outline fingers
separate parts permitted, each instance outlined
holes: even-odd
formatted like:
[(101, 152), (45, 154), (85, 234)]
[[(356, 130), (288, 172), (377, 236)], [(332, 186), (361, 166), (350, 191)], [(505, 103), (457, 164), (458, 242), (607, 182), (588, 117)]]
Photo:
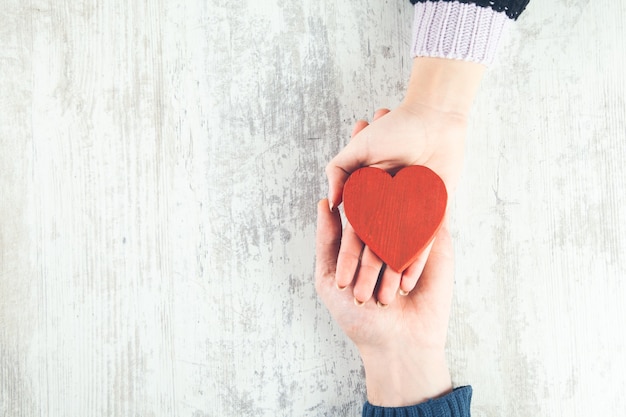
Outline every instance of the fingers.
[(383, 263), (368, 247), (365, 247), (362, 254), (360, 266), (359, 266), (353, 290), (354, 297), (357, 304), (362, 304), (368, 301), (372, 296), (375, 290), (379, 277)]
[(401, 274), (386, 266), (383, 266), (384, 270), (382, 274), (381, 278), (379, 282), (379, 287), (377, 291), (377, 298), (379, 305), (384, 306), (382, 307), (389, 305), (395, 298), (399, 288), (401, 280)]
[(422, 273), (434, 243), (434, 239), (418, 257), (403, 273), (400, 285), (400, 294), (405, 295), (414, 289)]
[[(370, 250), (366, 248), (351, 226), (347, 224), (342, 237), (336, 263), (335, 285), (341, 290), (347, 287), (354, 281), (353, 295), (357, 304), (362, 304), (369, 300), (375, 292), (379, 303), (384, 306), (393, 301), (399, 287), (401, 278), (400, 274), (388, 268), (384, 269), (382, 261)], [(348, 146), (327, 165), (326, 170), (329, 181), (329, 206), (332, 210), (340, 204), (344, 184), (350, 173), (361, 166), (360, 158), (352, 161), (357, 161), (357, 165), (351, 166), (349, 160), (359, 151), (353, 139)], [(366, 120), (358, 120), (355, 124), (351, 133), (351, 139), (355, 138), (359, 133), (369, 125)], [(373, 118), (374, 122), (391, 111), (383, 108), (376, 111)], [(347, 163), (342, 165), (342, 161)]]
[[(329, 206), (331, 211), (340, 205), (342, 201), (343, 187), (350, 174), (361, 166), (361, 158), (357, 157), (352, 140), (343, 150), (330, 161), (325, 170), (329, 183)], [(364, 120), (358, 120), (355, 124), (351, 136), (352, 139), (369, 124)]]
[(352, 226), (348, 223), (345, 228), (341, 241), (341, 244), (337, 260), (336, 284), (339, 289), (343, 289), (351, 284), (359, 265), (360, 260), (364, 245), (360, 239), (356, 234)]
[[(370, 124), (365, 120), (360, 119), (356, 121), (351, 134), (351, 138), (353, 138), (362, 130)], [(377, 120), (385, 115), (390, 112), (390, 110), (386, 108), (382, 108), (375, 111), (373, 118), (373, 122)]]
[(333, 279), (335, 274), (337, 258), (342, 233), (341, 226), (341, 219), (338, 212), (330, 212), (328, 209), (328, 202), (322, 199), (317, 206), (317, 216), (318, 214), (316, 237), (316, 265), (315, 269), (316, 283), (317, 289), (328, 278)]
[[(353, 141), (352, 141), (330, 161), (325, 170), (329, 183), (329, 191), (328, 195), (329, 207), (331, 211), (340, 205), (342, 201), (343, 186), (352, 172), (366, 164), (366, 150)], [(358, 120), (355, 124), (350, 138), (353, 138), (369, 125), (366, 120)], [(384, 108), (376, 111), (373, 120), (375, 121), (391, 111), (388, 109)]]
[(382, 108), (375, 111), (377, 112), (374, 113), (374, 117), (373, 119), (374, 121), (382, 117), (390, 112), (390, 110), (386, 108)]
[(352, 131), (351, 136), (351, 138), (353, 138), (362, 130), (370, 124), (367, 121), (363, 120), (358, 120), (355, 124)]
[[(351, 139), (355, 137), (359, 132), (370, 124), (365, 120), (361, 119), (356, 121), (351, 134)], [(376, 110), (373, 117), (373, 122), (379, 119), (390, 112), (390, 110), (386, 108), (382, 108), (377, 110)]]
[(445, 308), (451, 301), (454, 278), (454, 257), (452, 241), (446, 222), (443, 224), (436, 236), (429, 256), (417, 285), (413, 293), (419, 293), (426, 296), (436, 304), (440, 308)]

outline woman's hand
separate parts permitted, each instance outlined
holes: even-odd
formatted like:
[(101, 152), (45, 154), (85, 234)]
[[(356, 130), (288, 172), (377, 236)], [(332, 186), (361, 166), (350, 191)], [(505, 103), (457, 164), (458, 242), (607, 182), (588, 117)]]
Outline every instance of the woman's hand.
[[(375, 166), (393, 174), (407, 165), (425, 165), (441, 177), (446, 185), (449, 197), (453, 195), (461, 172), (464, 154), (464, 142), (469, 111), (484, 69), (482, 65), (474, 63), (434, 58), (415, 58), (406, 98), (397, 108), (391, 111), (384, 109), (377, 111), (371, 124), (358, 120), (353, 131), (353, 138), (345, 148), (328, 163), (326, 171), (329, 182), (329, 204), (331, 211), (341, 203), (344, 184), (351, 173), (362, 166)], [(369, 248), (365, 247), (348, 223), (343, 235), (336, 273), (336, 285), (341, 289), (354, 282), (354, 300), (358, 304), (368, 301), (373, 295), (382, 306), (392, 303), (398, 290), (401, 295), (406, 295), (414, 288), (427, 260), (430, 248), (426, 249), (402, 274), (387, 268), (381, 273), (384, 264)]]

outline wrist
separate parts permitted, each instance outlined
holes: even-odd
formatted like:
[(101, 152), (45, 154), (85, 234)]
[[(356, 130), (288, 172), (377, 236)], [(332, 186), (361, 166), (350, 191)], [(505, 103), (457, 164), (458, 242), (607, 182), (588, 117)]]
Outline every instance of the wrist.
[(477, 92), (485, 69), (484, 65), (478, 63), (451, 59), (424, 57), (416, 57), (414, 60), (406, 95), (401, 105), (407, 108), (416, 110), (425, 107), (436, 111), (461, 117), (466, 119), (468, 115)]
[(381, 353), (373, 354), (361, 353), (365, 369), (367, 394), (368, 402), (373, 405), (388, 407), (401, 407), (413, 405), (432, 399), (440, 397), (452, 391), (451, 378), (443, 350), (419, 353), (409, 350), (405, 350), (397, 354)]

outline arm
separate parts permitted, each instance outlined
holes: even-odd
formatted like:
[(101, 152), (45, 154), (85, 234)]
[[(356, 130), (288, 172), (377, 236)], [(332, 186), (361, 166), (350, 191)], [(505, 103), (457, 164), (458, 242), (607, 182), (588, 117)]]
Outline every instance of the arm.
[[(331, 211), (341, 203), (344, 183), (352, 172), (363, 166), (372, 166), (384, 169), (392, 173), (407, 165), (425, 165), (437, 173), (445, 182), (449, 195), (453, 195), (461, 172), (464, 154), (464, 143), (469, 113), (486, 66), (493, 58), (500, 38), (508, 22), (522, 11), (527, 2), (501, 1), (495, 0), (492, 7), (481, 7), (476, 4), (445, 1), (415, 2), (415, 26), (412, 50), (414, 60), (405, 98), (395, 110), (378, 112), (372, 125), (362, 121), (356, 123), (362, 129), (346, 147), (330, 161), (326, 168), (329, 185), (328, 199)], [(406, 270), (399, 274), (387, 269), (383, 272), (381, 281), (376, 285), (382, 261), (363, 244), (347, 224), (339, 255), (336, 278), (336, 287), (343, 288), (354, 282), (354, 301), (360, 305), (374, 296), (383, 307), (394, 301), (396, 293), (404, 295), (413, 290), (428, 258), (429, 248)]]
[(472, 389), (468, 387), (453, 390), (445, 355), (445, 347), (452, 296), (453, 280), (453, 253), (451, 239), (445, 223), (439, 231), (428, 260), (415, 290), (410, 294), (384, 309), (379, 309), (373, 299), (360, 306), (353, 305), (351, 294), (336, 289), (334, 284), (337, 258), (342, 230), (341, 218), (338, 212), (330, 212), (327, 206), (328, 202), (323, 200), (318, 205), (318, 223), (316, 239), (316, 290), (338, 324), (355, 344), (362, 359), (366, 374), (367, 402), (364, 407), (364, 415), (381, 415), (376, 413), (384, 411), (386, 416), (402, 415), (410, 409), (430, 412), (424, 415), (443, 416), (468, 415)]
[[(392, 172), (407, 165), (424, 165), (436, 172), (444, 181), (448, 189), (448, 194), (452, 195), (462, 168), (465, 136), (470, 108), (484, 70), (484, 65), (468, 62), (424, 57), (415, 59), (406, 96), (400, 105), (390, 112), (384, 110), (377, 112), (375, 120), (369, 125), (364, 120), (356, 123), (361, 129), (349, 143), (328, 165), (326, 169), (330, 186), (330, 197), (335, 207), (340, 203), (344, 184), (350, 173), (362, 166), (373, 166)], [(353, 297), (358, 304), (366, 302), (373, 297), (383, 306), (388, 305), (394, 300), (399, 290), (403, 296), (414, 289), (428, 256), (428, 250), (421, 254), (416, 261), (400, 274), (388, 268), (384, 270), (380, 284), (376, 287), (378, 275), (383, 262), (359, 240), (348, 224), (343, 237), (337, 266), (336, 285), (342, 289), (354, 282)]]
[[(469, 394), (452, 390), (452, 384), (445, 357), (445, 346), (452, 294), (454, 268), (452, 243), (445, 220), (437, 235), (430, 254), (415, 290), (395, 303), (380, 310), (379, 303), (372, 299), (357, 305), (351, 302), (351, 293), (357, 293), (357, 287), (363, 283), (347, 284), (352, 291), (337, 290), (335, 283), (340, 246), (345, 247), (345, 234), (342, 238), (341, 218), (337, 211), (329, 212), (326, 200), (318, 203), (318, 224), (316, 238), (316, 289), (333, 316), (345, 332), (357, 346), (365, 368), (368, 402), (363, 410), (375, 410), (380, 407), (405, 407), (426, 402), (422, 407), (432, 407), (450, 403), (466, 404), (469, 410)], [(366, 123), (356, 123), (353, 136), (366, 127)], [(427, 402), (440, 397), (443, 401)], [(385, 116), (383, 111), (378, 117)]]

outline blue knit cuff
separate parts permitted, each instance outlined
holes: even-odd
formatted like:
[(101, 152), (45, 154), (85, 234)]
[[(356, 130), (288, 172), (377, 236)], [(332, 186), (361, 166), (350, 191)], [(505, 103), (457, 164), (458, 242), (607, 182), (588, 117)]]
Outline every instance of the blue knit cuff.
[(368, 401), (364, 405), (362, 415), (364, 417), (470, 417), (470, 405), (472, 393), (471, 385), (457, 388), (452, 392), (442, 397), (424, 402), (416, 405), (405, 407), (382, 407), (371, 405)]

